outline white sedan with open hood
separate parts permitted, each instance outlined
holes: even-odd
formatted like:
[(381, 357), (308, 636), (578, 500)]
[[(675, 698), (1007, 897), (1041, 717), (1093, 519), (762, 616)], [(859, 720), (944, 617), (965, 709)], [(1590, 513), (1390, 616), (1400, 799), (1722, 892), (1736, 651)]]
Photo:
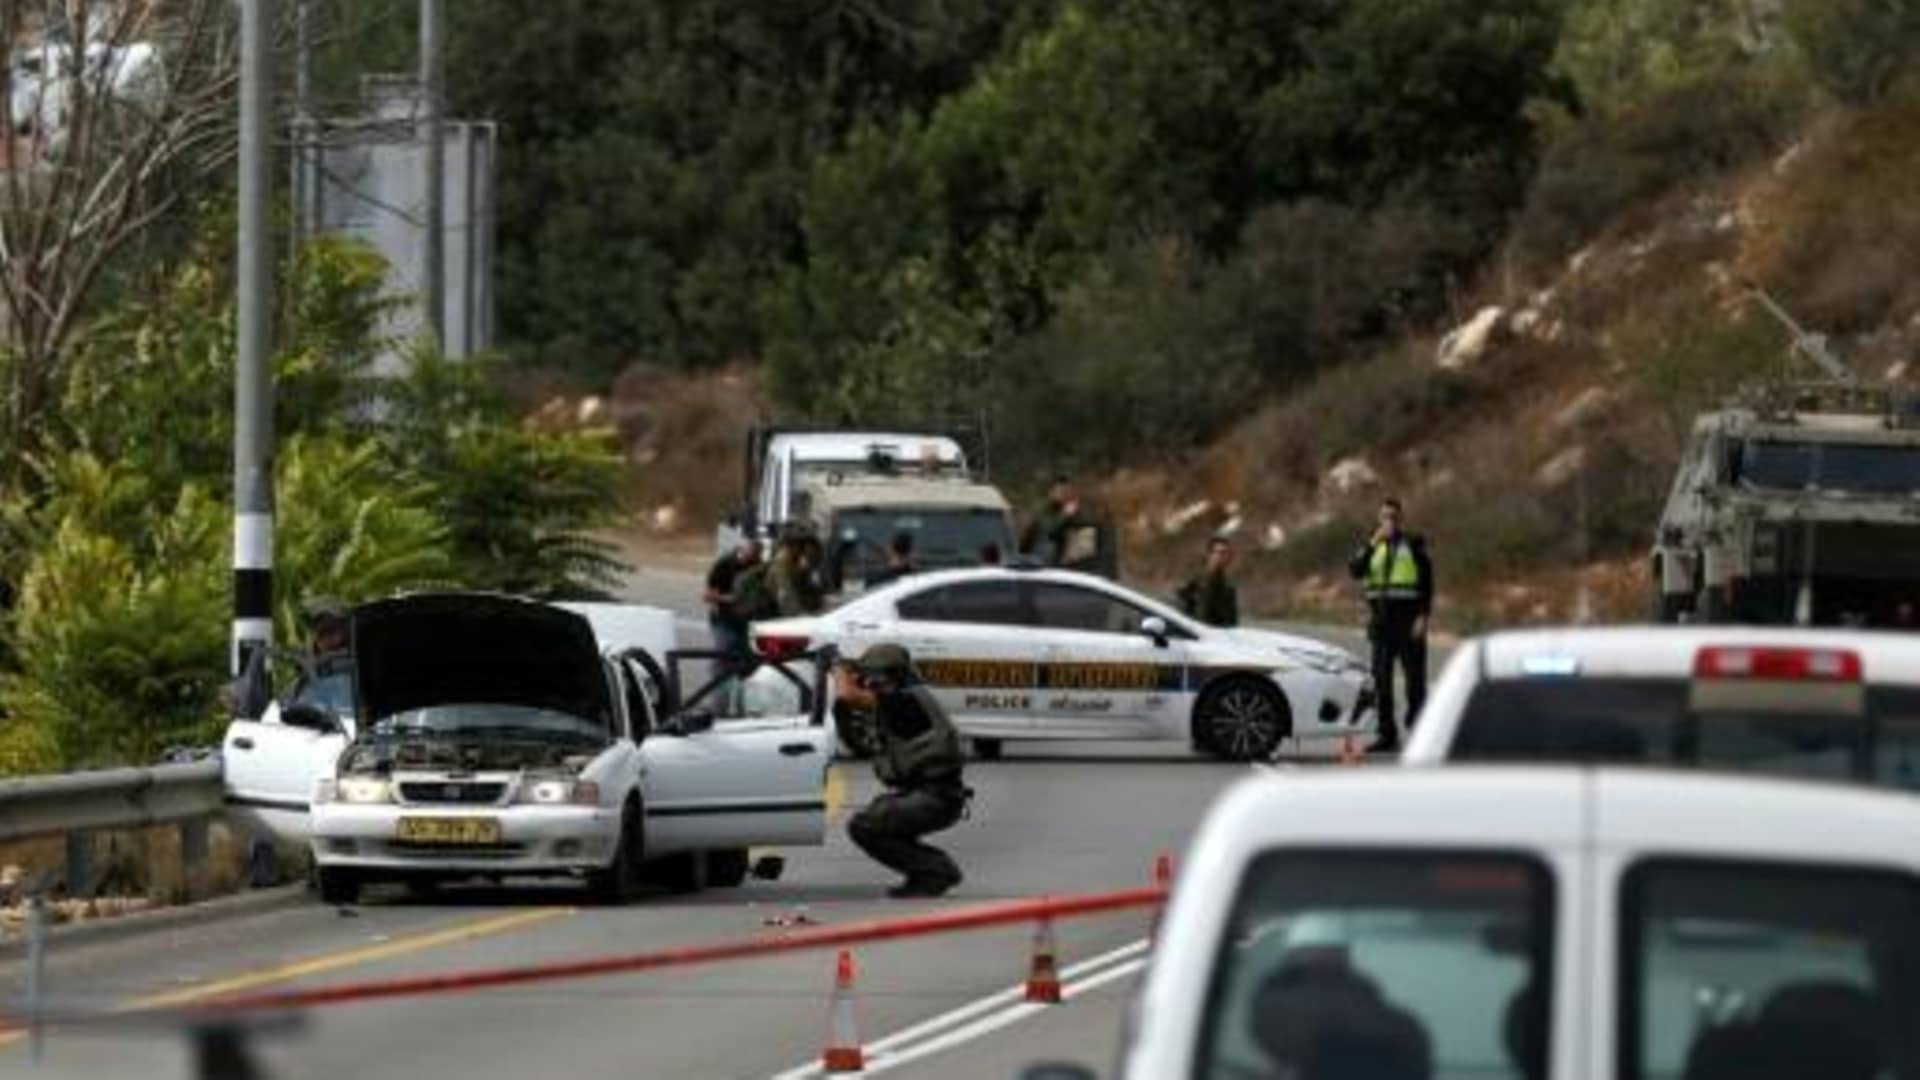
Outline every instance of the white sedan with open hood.
[[(1001, 752), (1003, 740), (1160, 739), (1188, 742), (1208, 753), (1239, 760), (1264, 759), (1288, 749), (1326, 749), (1344, 738), (1371, 736), (1375, 725), (1374, 695), (1368, 666), (1346, 650), (1313, 639), (1272, 631), (1214, 628), (1104, 578), (1058, 570), (982, 568), (917, 574), (869, 592), (824, 615), (755, 623), (753, 645), (762, 657), (792, 656), (827, 645), (850, 657), (881, 641), (906, 646), (925, 680), (984, 758)], [(869, 728), (853, 710), (834, 708), (841, 743), (857, 755), (871, 751)]]
[(223, 751), (230, 809), (281, 840), (310, 843), (324, 900), (350, 903), (368, 881), (432, 882), (473, 876), (578, 875), (606, 900), (624, 900), (649, 878), (678, 889), (741, 882), (750, 845), (820, 845), (825, 837), (825, 782), (832, 738), (821, 721), (820, 687), (775, 664), (767, 674), (792, 680), (800, 715), (716, 719), (702, 689), (679, 705), (670, 613), (613, 605), (568, 608), (495, 595), (442, 592), (364, 604), (352, 613), (352, 716), (345, 720), (310, 705), (290, 704), (230, 725)]

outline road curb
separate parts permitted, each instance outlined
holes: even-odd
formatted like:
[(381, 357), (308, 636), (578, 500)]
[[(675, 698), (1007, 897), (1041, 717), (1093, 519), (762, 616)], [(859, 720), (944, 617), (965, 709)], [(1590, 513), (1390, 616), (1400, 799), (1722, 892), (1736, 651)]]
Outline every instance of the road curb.
[[(56, 925), (49, 928), (47, 939), (50, 950), (68, 946), (104, 943), (161, 931), (187, 928), (221, 920), (269, 912), (303, 902), (306, 890), (304, 883), (261, 889), (193, 904), (173, 906), (120, 916)], [(0, 936), (0, 964), (16, 962), (25, 958), (27, 944), (23, 935)]]

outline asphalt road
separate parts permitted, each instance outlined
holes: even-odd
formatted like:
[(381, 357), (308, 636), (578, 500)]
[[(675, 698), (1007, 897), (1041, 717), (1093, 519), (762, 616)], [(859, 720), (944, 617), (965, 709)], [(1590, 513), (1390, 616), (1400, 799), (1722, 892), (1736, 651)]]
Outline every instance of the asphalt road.
[[(1199, 759), (1165, 744), (1011, 747), (1008, 760), (971, 767), (968, 780), (979, 792), (974, 817), (940, 838), (969, 874), (948, 900), (895, 903), (882, 895), (891, 878), (847, 844), (837, 824), (876, 789), (864, 766), (842, 764), (833, 839), (826, 848), (790, 850), (784, 879), (689, 897), (658, 896), (620, 909), (594, 908), (566, 887), (448, 889), (425, 899), (376, 893), (358, 909), (340, 911), (314, 904), (106, 944), (55, 951), (48, 973), (49, 990), (64, 1001), (96, 1008), (192, 1003), (225, 994), (610, 954), (780, 932), (767, 921), (800, 916), (827, 925), (995, 899), (1146, 885), (1157, 852), (1178, 852), (1217, 792), (1249, 769)], [(826, 1037), (834, 955), (824, 951), (676, 971), (338, 1007), (308, 1013), (304, 1031), (260, 1039), (259, 1055), (275, 1078), (405, 1077), (416, 1080), (487, 1077), (754, 1078), (808, 1075)], [(1007, 992), (1025, 976), (1031, 931), (1026, 927), (971, 932), (859, 949), (856, 1011), (875, 1074), (946, 1078), (1012, 1077), (1025, 1062), (1065, 1058), (1104, 1068), (1110, 1063), (1149, 917), (1133, 913), (1060, 923), (1058, 934), (1070, 1000), (1058, 1006), (1018, 1006)], [(51, 1033), (37, 1067), (21, 1041), (0, 1036), (0, 1075), (30, 1077), (192, 1076), (186, 1042), (172, 1033)], [(678, 575), (637, 575), (632, 597), (690, 612), (695, 582)], [(25, 973), (0, 967), (0, 988), (16, 993)]]

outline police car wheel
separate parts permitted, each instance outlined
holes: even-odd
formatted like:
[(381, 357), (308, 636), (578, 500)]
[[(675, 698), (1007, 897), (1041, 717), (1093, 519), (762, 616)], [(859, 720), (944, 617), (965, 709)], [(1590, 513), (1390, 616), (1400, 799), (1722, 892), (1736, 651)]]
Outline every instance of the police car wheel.
[(1275, 687), (1250, 678), (1229, 678), (1213, 684), (1202, 693), (1195, 707), (1194, 730), (1196, 741), (1208, 752), (1228, 760), (1243, 761), (1270, 759), (1291, 730), (1291, 715), (1285, 698)]
[(320, 901), (325, 904), (339, 906), (353, 905), (358, 901), (363, 881), (353, 869), (318, 867), (315, 878)]
[(853, 708), (837, 700), (833, 706), (835, 731), (847, 756), (863, 760), (872, 757), (878, 747), (875, 719), (871, 713)]
[(996, 761), (1002, 758), (1004, 750), (1003, 740), (996, 738), (973, 738), (971, 742), (974, 758), (983, 761)]

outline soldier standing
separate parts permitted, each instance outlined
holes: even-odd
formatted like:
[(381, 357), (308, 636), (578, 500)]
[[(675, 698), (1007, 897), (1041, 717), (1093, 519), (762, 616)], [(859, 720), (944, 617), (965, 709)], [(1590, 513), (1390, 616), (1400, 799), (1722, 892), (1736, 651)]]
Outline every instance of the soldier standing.
[(1372, 647), (1372, 668), (1378, 704), (1379, 737), (1370, 750), (1390, 752), (1398, 749), (1399, 733), (1395, 715), (1394, 675), (1397, 663), (1404, 673), (1407, 695), (1407, 724), (1410, 730), (1426, 697), (1427, 631), (1433, 596), (1433, 572), (1424, 537), (1404, 531), (1401, 501), (1389, 496), (1379, 507), (1377, 528), (1349, 563), (1350, 575), (1363, 583), (1370, 613), (1368, 632)]
[(1208, 541), (1205, 566), (1200, 574), (1185, 584), (1178, 593), (1181, 608), (1189, 615), (1208, 625), (1231, 628), (1238, 625), (1239, 613), (1236, 587), (1228, 574), (1236, 556), (1229, 539), (1217, 535)]
[(963, 783), (964, 755), (958, 733), (937, 700), (916, 679), (909, 652), (896, 644), (871, 646), (859, 659), (836, 667), (837, 692), (843, 702), (873, 712), (878, 748), (873, 758), (876, 775), (888, 790), (877, 796), (848, 822), (849, 837), (869, 856), (906, 876), (904, 881), (888, 891), (894, 898), (937, 897), (961, 882), (963, 874), (948, 854), (923, 842), (921, 837), (950, 828), (964, 816), (972, 793)]

